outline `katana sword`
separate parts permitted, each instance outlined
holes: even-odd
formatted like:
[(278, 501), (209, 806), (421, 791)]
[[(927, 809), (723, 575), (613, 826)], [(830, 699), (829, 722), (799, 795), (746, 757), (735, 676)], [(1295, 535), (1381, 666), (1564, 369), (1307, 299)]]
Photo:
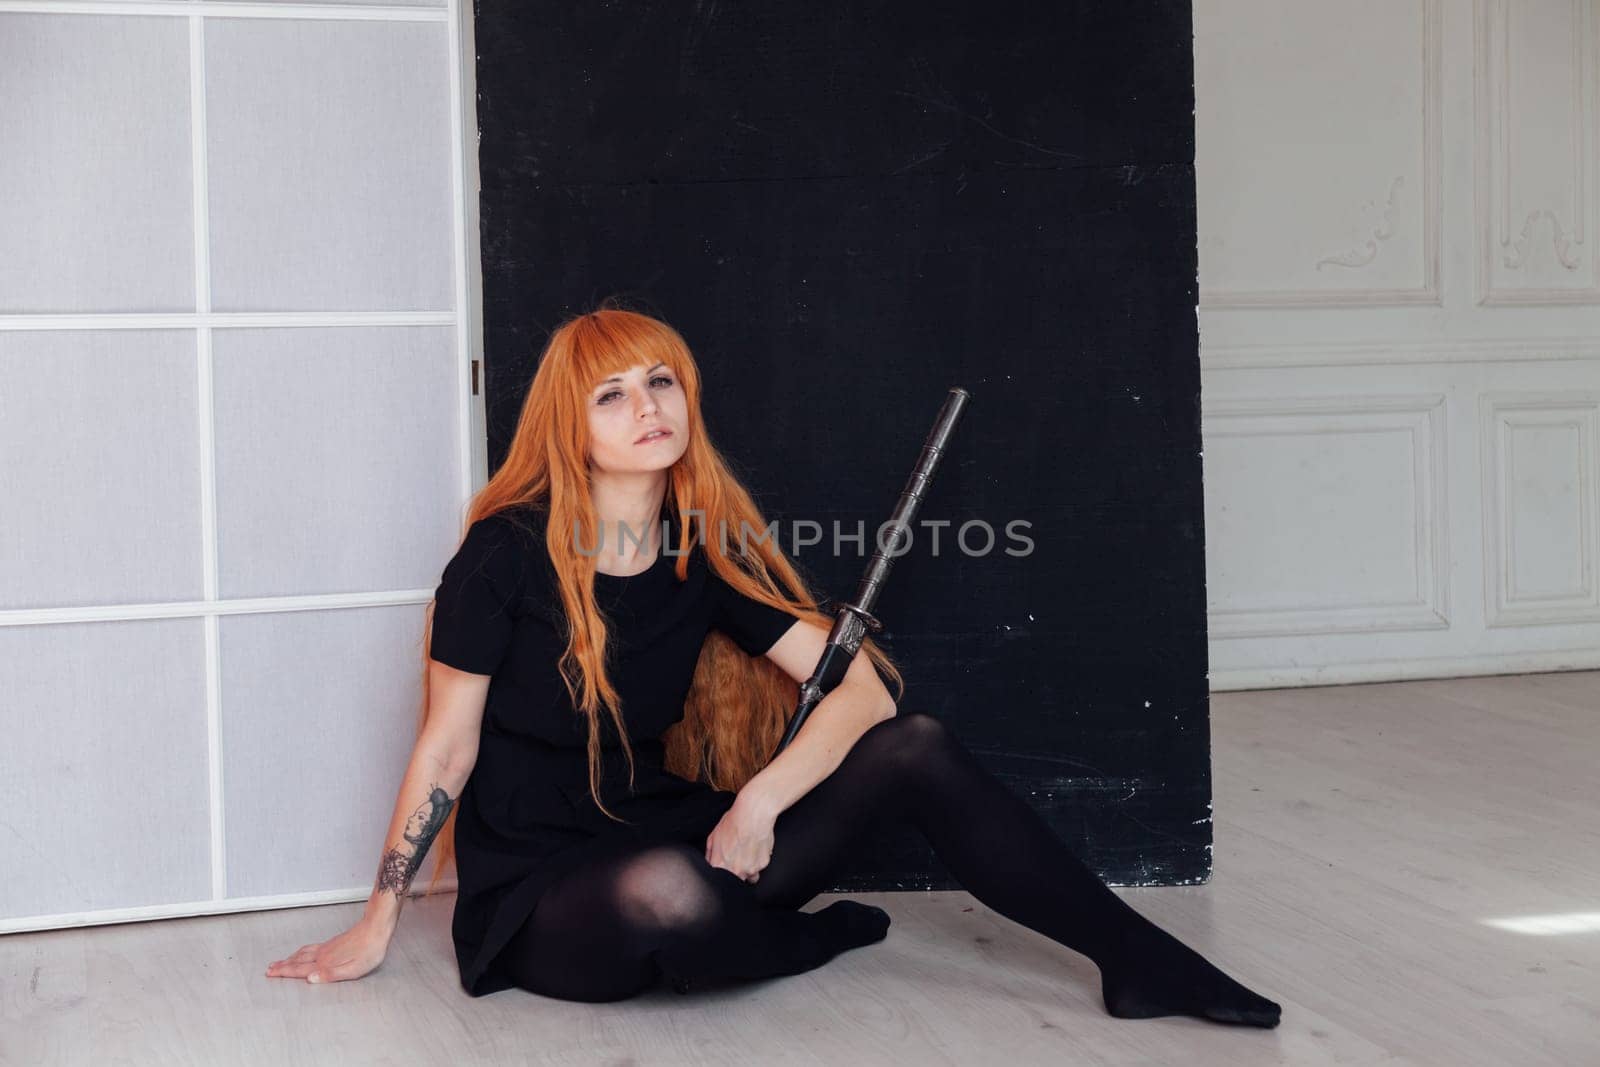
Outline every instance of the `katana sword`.
[(811, 712), (842, 680), (869, 630), (876, 634), (883, 626), (872, 612), (901, 544), (910, 539), (912, 523), (970, 394), (960, 387), (950, 389), (890, 519), (890, 551), (886, 553), (881, 535), (876, 538), (877, 548), (858, 587), (854, 602), (840, 603), (828, 640), (811, 677), (800, 687), (798, 705), (774, 754), (774, 758), (790, 744)]

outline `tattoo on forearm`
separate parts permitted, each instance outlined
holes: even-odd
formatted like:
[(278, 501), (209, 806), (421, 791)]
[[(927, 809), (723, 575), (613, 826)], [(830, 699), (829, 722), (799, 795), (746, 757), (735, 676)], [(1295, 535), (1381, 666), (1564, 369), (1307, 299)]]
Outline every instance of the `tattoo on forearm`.
[(434, 838), (442, 827), (454, 805), (454, 800), (441, 788), (434, 784), (427, 800), (412, 813), (402, 833), (403, 839), (413, 847), (408, 854), (397, 847), (391, 848), (382, 857), (375, 884), (375, 891), (392, 890), (397, 897), (402, 896), (410, 884)]

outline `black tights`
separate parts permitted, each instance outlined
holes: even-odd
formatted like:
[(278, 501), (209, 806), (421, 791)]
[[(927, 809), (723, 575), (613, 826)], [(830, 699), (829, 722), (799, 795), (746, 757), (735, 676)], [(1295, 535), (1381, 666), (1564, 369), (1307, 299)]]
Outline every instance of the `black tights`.
[(610, 1001), (634, 996), (665, 975), (681, 990), (694, 983), (794, 975), (820, 966), (843, 950), (883, 938), (888, 922), (885, 912), (854, 902), (841, 900), (813, 914), (797, 910), (828, 885), (852, 843), (867, 827), (909, 820), (964, 889), (997, 912), (1089, 957), (1101, 971), (1103, 999), (1110, 1014), (1131, 1019), (1183, 1013), (1222, 1022), (1271, 1027), (1278, 1023), (1279, 1006), (1249, 991), (1132, 909), (1084, 865), (1033, 809), (988, 772), (939, 720), (921, 713), (903, 713), (871, 727), (852, 747), (834, 771), (776, 819), (772, 859), (753, 884), (706, 862), (703, 846), (650, 842), (618, 850), (574, 870), (549, 888), (531, 918), (508, 945), (504, 958), (508, 974), (525, 990), (569, 1000)]

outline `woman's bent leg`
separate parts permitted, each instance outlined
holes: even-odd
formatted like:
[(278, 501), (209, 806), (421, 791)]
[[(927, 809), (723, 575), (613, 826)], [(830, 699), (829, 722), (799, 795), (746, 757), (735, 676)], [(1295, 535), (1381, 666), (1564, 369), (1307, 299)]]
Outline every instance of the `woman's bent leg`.
[(912, 712), (876, 724), (857, 741), (834, 772), (778, 817), (772, 858), (755, 883), (756, 898), (774, 907), (798, 908), (828, 884), (854, 841), (871, 825), (904, 821), (916, 826), (961, 885), (993, 910), (1091, 958), (1101, 972), (1103, 997), (1110, 1014), (1128, 1018), (1180, 1014), (1259, 1026), (1277, 1026), (1280, 1007), (1237, 983), (1126, 904), (1081, 861), (1034, 810), (985, 769), (937, 718)]
[(821, 965), (843, 950), (882, 939), (889, 921), (885, 912), (853, 901), (840, 901), (815, 913), (767, 908), (756, 900), (751, 887), (729, 871), (709, 865), (702, 854), (687, 844), (645, 844), (601, 857), (569, 873), (547, 890), (533, 914), (507, 945), (503, 959), (506, 973), (521, 987), (540, 994), (570, 1000), (598, 1002), (626, 999), (651, 987), (664, 974), (682, 991), (691, 983), (753, 979), (801, 973)]

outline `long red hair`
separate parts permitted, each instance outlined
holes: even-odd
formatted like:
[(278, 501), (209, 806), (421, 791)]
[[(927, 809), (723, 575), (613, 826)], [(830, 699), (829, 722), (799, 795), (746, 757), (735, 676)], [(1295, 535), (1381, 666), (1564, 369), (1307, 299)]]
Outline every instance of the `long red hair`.
[[(688, 416), (687, 450), (669, 470), (664, 508), (678, 517), (676, 577), (685, 580), (690, 547), (699, 544), (711, 569), (737, 591), (827, 629), (834, 623), (772, 538), (760, 537), (768, 523), (712, 442), (702, 419), (700, 371), (684, 339), (666, 323), (638, 312), (604, 307), (566, 320), (554, 331), (541, 357), (504, 462), (471, 501), (461, 535), (477, 520), (509, 507), (535, 502), (548, 512), (548, 530), (578, 530), (578, 545), (597, 545), (598, 522), (589, 490), (587, 404), (595, 382), (638, 365), (665, 364), (685, 390)], [(751, 657), (725, 635), (713, 629), (702, 646), (682, 719), (663, 735), (665, 767), (674, 774), (735, 792), (764, 766), (781, 737), (799, 696), (796, 682), (766, 657)], [(601, 713), (608, 714), (622, 743), (632, 782), (633, 758), (621, 717), (620, 699), (605, 671), (607, 627), (594, 599), (594, 557), (578, 554), (572, 538), (545, 538), (564, 612), (568, 643), (558, 666), (574, 708), (588, 719), (589, 788), (602, 812), (617, 819), (599, 798)], [(430, 895), (444, 866), (454, 859), (454, 810), (434, 842), (435, 866)], [(903, 678), (889, 656), (868, 637), (861, 648), (900, 696)], [(428, 717), (428, 651), (435, 603), (426, 608), (420, 736)], [(747, 552), (735, 560), (743, 529), (756, 534), (741, 541)]]

